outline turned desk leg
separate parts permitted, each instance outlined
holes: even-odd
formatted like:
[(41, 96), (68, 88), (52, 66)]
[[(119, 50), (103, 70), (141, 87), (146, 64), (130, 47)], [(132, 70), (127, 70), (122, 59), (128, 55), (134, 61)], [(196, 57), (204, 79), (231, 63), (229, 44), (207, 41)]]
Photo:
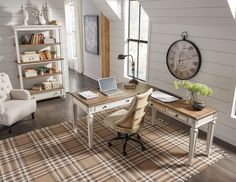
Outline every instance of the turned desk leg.
[(88, 130), (88, 138), (89, 148), (92, 148), (93, 146), (93, 123), (94, 119), (93, 114), (88, 114), (87, 116)]
[(211, 122), (208, 124), (207, 142), (206, 151), (206, 153), (209, 158), (210, 155), (212, 143), (214, 135), (213, 136), (214, 130), (214, 126), (215, 128), (216, 121), (215, 120)]
[(194, 156), (195, 149), (198, 133), (198, 129), (196, 128), (191, 128), (190, 130), (190, 134), (189, 147), (188, 162), (189, 165), (192, 165), (192, 163)]
[(156, 118), (157, 114), (157, 112), (155, 108), (156, 107), (152, 107), (152, 125), (155, 125)]
[(73, 121), (72, 121), (74, 133), (75, 131), (77, 134), (77, 105), (75, 104), (73, 104)]

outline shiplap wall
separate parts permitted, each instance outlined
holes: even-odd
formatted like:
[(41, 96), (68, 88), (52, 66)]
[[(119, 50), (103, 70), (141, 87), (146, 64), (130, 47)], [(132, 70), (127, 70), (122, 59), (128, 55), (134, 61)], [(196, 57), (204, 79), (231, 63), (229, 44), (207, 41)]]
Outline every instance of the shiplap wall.
[[(41, 8), (45, 0), (33, 0), (29, 1), (23, 0), (0, 0), (0, 72), (5, 72), (9, 75), (13, 85), (15, 88), (19, 88), (19, 81), (17, 76), (18, 74), (17, 67), (15, 63), (16, 57), (15, 47), (13, 45), (14, 40), (13, 37), (13, 33), (12, 29), (9, 25), (19, 25), (23, 23), (23, 18), (20, 13), (22, 2), (27, 7), (30, 3), (35, 3)], [(48, 0), (48, 4), (52, 11), (52, 19), (60, 20), (59, 21), (63, 26), (65, 21), (64, 4), (64, 0)], [(65, 68), (67, 67), (66, 51), (65, 36), (63, 38), (63, 46), (65, 61)], [(66, 71), (65, 77), (66, 81), (66, 88), (68, 88), (68, 76), (67, 69), (64, 70)], [(33, 20), (31, 17), (29, 20), (31, 23)]]
[[(208, 104), (219, 109), (218, 119), (217, 121), (215, 135), (216, 136), (236, 146), (236, 121), (230, 117), (233, 98), (234, 87), (236, 83), (235, 79), (236, 61), (236, 25), (229, 8), (227, 0), (165, 0), (139, 0), (145, 10), (149, 16), (151, 21), (150, 26), (149, 56), (148, 83), (152, 85), (186, 97), (187, 92), (182, 90), (176, 90), (172, 87), (175, 79), (169, 72), (165, 62), (167, 49), (172, 43), (180, 38), (180, 34), (184, 31), (189, 32), (189, 39), (195, 43), (200, 49), (202, 57), (202, 65), (199, 73), (191, 81), (204, 83), (212, 87), (215, 90), (213, 96), (204, 98)], [(110, 35), (111, 43), (110, 49), (111, 53), (111, 74), (116, 76), (120, 80), (124, 80), (124, 76), (125, 66), (124, 62), (117, 60), (117, 54), (126, 52), (125, 43), (125, 39), (124, 18), (120, 21), (111, 20), (111, 31)]]
[(173, 87), (173, 83), (176, 79), (170, 74), (166, 65), (166, 61), (165, 57), (169, 46), (175, 41), (179, 39), (181, 32), (186, 31), (189, 33), (189, 39), (195, 43), (199, 47), (202, 57), (202, 65), (200, 71), (191, 81), (204, 83), (213, 88), (214, 94), (210, 97), (205, 97), (204, 100), (210, 105), (219, 109), (218, 117), (215, 134), (218, 137), (232, 144), (236, 145), (236, 120), (233, 120), (230, 115), (233, 97), (234, 82), (234, 72), (236, 65), (236, 24), (232, 16), (230, 9), (226, 0), (200, 0), (196, 1), (192, 0), (181, 0), (177, 1), (169, 0), (160, 1), (140, 0), (140, 2), (147, 13), (150, 17), (151, 22), (150, 37), (149, 64), (149, 73), (148, 77), (149, 84), (171, 91), (185, 97), (187, 93), (182, 90), (175, 90)]

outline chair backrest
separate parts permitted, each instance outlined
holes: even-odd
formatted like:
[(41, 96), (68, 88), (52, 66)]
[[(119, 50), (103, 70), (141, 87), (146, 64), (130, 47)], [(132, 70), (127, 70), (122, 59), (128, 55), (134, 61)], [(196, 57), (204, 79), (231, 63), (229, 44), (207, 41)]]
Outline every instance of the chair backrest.
[(127, 115), (118, 122), (117, 125), (120, 128), (131, 130), (130, 129), (138, 130), (142, 125), (143, 118), (146, 112), (146, 108), (148, 104), (150, 96), (151, 96), (153, 89), (151, 88), (146, 92), (135, 96), (129, 108)]
[(5, 73), (0, 73), (0, 100), (4, 101), (3, 102), (10, 99), (10, 91), (12, 90), (12, 86), (8, 75)]

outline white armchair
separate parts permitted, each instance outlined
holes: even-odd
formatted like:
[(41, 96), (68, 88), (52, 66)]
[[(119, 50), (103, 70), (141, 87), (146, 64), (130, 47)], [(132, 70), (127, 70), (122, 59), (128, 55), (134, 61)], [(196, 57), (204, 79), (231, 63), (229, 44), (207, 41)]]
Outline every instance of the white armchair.
[(0, 124), (2, 125), (9, 126), (9, 132), (11, 132), (10, 127), (10, 126), (24, 118), (31, 114), (32, 114), (32, 118), (34, 119), (34, 113), (36, 110), (36, 102), (35, 100), (31, 100), (29, 91), (20, 89), (13, 89), (9, 78), (7, 74), (3, 73), (0, 73)]

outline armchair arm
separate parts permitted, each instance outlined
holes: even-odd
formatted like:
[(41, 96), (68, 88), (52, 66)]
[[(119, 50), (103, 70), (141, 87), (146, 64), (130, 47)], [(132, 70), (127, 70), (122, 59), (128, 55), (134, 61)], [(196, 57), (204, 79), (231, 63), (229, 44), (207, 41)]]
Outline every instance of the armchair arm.
[(5, 108), (2, 100), (0, 98), (0, 114), (3, 114), (5, 112)]
[(11, 98), (13, 99), (20, 100), (30, 100), (31, 99), (30, 94), (28, 90), (18, 89), (12, 89), (10, 93), (11, 94)]

